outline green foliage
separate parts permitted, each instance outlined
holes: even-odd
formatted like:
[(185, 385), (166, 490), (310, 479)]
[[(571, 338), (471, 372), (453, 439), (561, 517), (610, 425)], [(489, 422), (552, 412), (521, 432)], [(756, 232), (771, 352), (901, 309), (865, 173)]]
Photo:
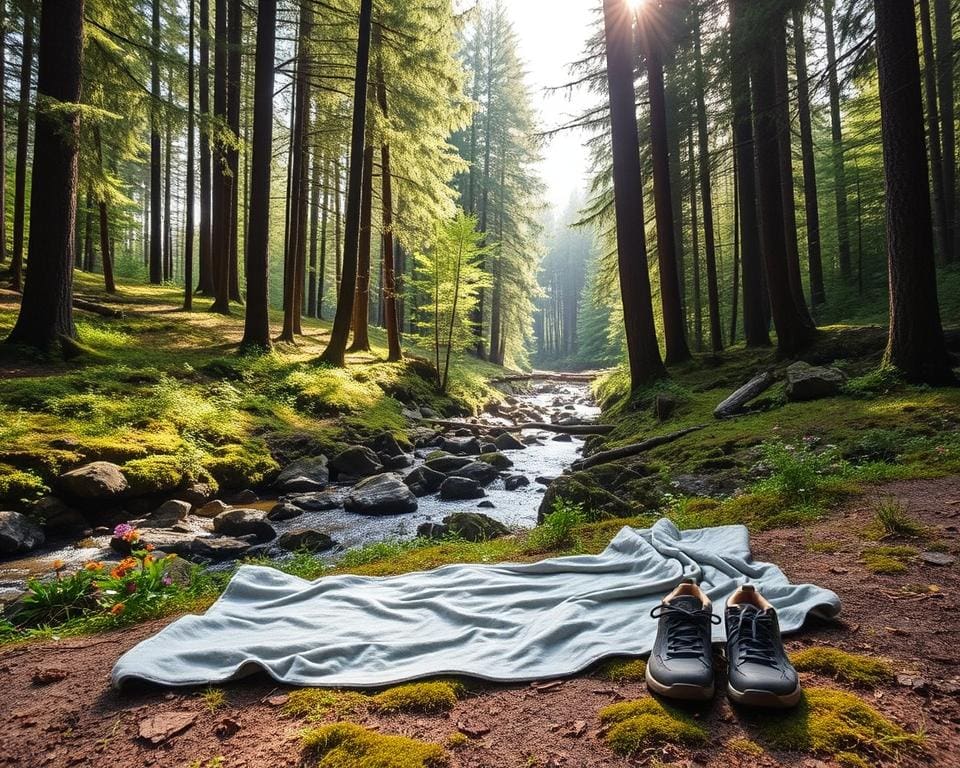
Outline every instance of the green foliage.
[(855, 695), (847, 692), (822, 688), (809, 688), (804, 691), (800, 704), (793, 710), (779, 714), (771, 713), (763, 717), (758, 729), (761, 739), (775, 749), (821, 753), (833, 756), (844, 753), (872, 759), (895, 759), (917, 748), (922, 742), (922, 736), (909, 733), (883, 716)]
[(42, 479), (32, 472), (19, 470), (4, 464), (0, 464), (0, 502), (14, 503), (34, 500), (43, 494), (48, 490)]
[(886, 536), (921, 537), (926, 533), (923, 525), (909, 515), (901, 502), (893, 497), (884, 497), (877, 502), (874, 511), (874, 527), (879, 534), (878, 539)]
[(577, 541), (575, 535), (576, 529), (586, 522), (586, 517), (580, 504), (568, 502), (559, 498), (553, 505), (553, 511), (547, 515), (539, 525), (527, 534), (525, 548), (529, 552), (541, 552), (566, 548), (577, 548)]
[(184, 474), (177, 457), (169, 456), (153, 456), (140, 459), (135, 459), (128, 462), (122, 467), (123, 473), (130, 487), (132, 495), (143, 495), (175, 490), (183, 482)]
[(906, 572), (909, 564), (916, 555), (916, 549), (908, 546), (875, 546), (864, 549), (861, 555), (861, 559), (867, 569), (874, 573), (884, 575), (894, 575)]
[(642, 659), (620, 658), (616, 658), (603, 662), (595, 673), (603, 679), (618, 683), (633, 682), (641, 682), (645, 679), (646, 661)]
[(874, 687), (892, 681), (894, 676), (892, 665), (885, 660), (856, 654), (851, 654), (835, 648), (815, 646), (791, 654), (790, 659), (796, 670), (804, 672), (815, 672), (833, 677), (842, 682), (869, 687)]
[(208, 687), (199, 696), (210, 713), (214, 713), (218, 710), (225, 706), (227, 701), (226, 694), (223, 689), (218, 688)]
[(858, 377), (851, 378), (844, 387), (847, 393), (856, 397), (869, 398), (888, 394), (900, 388), (903, 384), (902, 376), (896, 368), (889, 366), (881, 366)]
[(205, 467), (221, 486), (228, 488), (240, 488), (258, 485), (280, 470), (278, 464), (262, 446), (255, 445), (238, 445), (234, 444), (215, 449), (212, 455), (204, 461)]
[(442, 768), (448, 764), (447, 755), (440, 745), (422, 742), (402, 736), (381, 734), (353, 723), (335, 723), (307, 731), (303, 734), (301, 742), (303, 749), (312, 756), (319, 759), (318, 768)]
[(370, 708), (385, 714), (408, 712), (436, 713), (450, 711), (455, 705), (464, 688), (459, 682), (448, 680), (433, 681), (404, 684), (390, 688), (377, 694), (370, 699)]
[(601, 709), (599, 715), (601, 722), (609, 727), (605, 738), (611, 749), (622, 755), (630, 755), (642, 749), (670, 744), (681, 746), (699, 746), (708, 742), (708, 734), (705, 728), (686, 713), (675, 707), (664, 704), (652, 697), (638, 700), (621, 702)]
[(829, 447), (818, 451), (808, 439), (795, 444), (778, 441), (763, 442), (761, 449), (764, 464), (771, 472), (770, 477), (760, 484), (759, 488), (772, 490), (790, 501), (799, 500), (804, 501), (812, 499), (822, 487), (829, 473), (837, 471), (839, 467), (839, 461), (835, 448)]
[(369, 697), (357, 692), (322, 688), (302, 688), (290, 692), (288, 700), (283, 706), (284, 714), (297, 717), (304, 717), (313, 723), (331, 718), (338, 719), (364, 711), (368, 705)]

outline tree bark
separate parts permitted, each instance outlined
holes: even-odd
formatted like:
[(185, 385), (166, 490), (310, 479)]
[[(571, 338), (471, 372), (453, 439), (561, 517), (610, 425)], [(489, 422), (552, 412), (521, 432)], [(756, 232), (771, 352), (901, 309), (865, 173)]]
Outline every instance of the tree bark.
[(633, 42), (631, 12), (625, 0), (603, 0), (603, 6), (613, 161), (613, 177), (619, 275), (632, 388), (636, 389), (666, 376), (657, 338), (652, 307), (644, 227), (643, 198), (635, 104), (633, 62)]
[(358, 252), (357, 279), (353, 318), (353, 340), (348, 352), (370, 351), (368, 327), (369, 293), (371, 261), (372, 203), (374, 149), (371, 136), (367, 136), (364, 155), (364, 169), (362, 181), (362, 194)]
[(933, 47), (933, 35), (930, 8), (930, 0), (920, 0), (919, 5), (921, 33), (923, 48), (923, 71), (925, 95), (926, 99), (929, 153), (932, 187), (932, 211), (937, 260), (940, 264), (948, 264), (952, 259), (952, 239), (949, 235), (949, 229), (942, 152), (937, 86), (937, 72), (936, 59)]
[(268, 264), (273, 118), (273, 101), (277, 5), (276, 0), (261, 0), (258, 4), (256, 54), (254, 81), (254, 105), (251, 170), (246, 249), (246, 299), (244, 333), (240, 348), (268, 350), (271, 346), (269, 319)]
[(693, 136), (693, 127), (691, 123), (688, 127), (688, 186), (690, 210), (692, 269), (692, 284), (694, 311), (694, 341), (695, 349), (698, 353), (703, 351), (703, 328), (702, 295), (699, 240), (699, 226), (697, 204), (696, 164)]
[(85, 203), (83, 208), (84, 226), (84, 231), (82, 251), (79, 267), (83, 271), (90, 272), (94, 272), (94, 257), (92, 236), (93, 232), (93, 217), (92, 213), (93, 205), (93, 196), (92, 183), (88, 181), (86, 189)]
[[(323, 172), (321, 182), (323, 191), (320, 226), (319, 263), (317, 301), (317, 319), (323, 319), (323, 307), (326, 283), (325, 278), (327, 269), (328, 234), (330, 183), (329, 162), (325, 157), (323, 167)], [(319, 158), (320, 151), (319, 146), (316, 149)]]
[(705, 102), (706, 83), (704, 73), (701, 43), (701, 27), (698, 5), (694, 35), (695, 57), (695, 74), (697, 85), (697, 103), (699, 158), (699, 172), (707, 281), (711, 349), (715, 354), (723, 350), (723, 338), (721, 322), (714, 221), (711, 182), (708, 126)]
[[(173, 280), (173, 266), (172, 237), (173, 229), (171, 205), (172, 191), (171, 187), (172, 163), (172, 127), (169, 109), (165, 114), (164, 137), (164, 156), (163, 209), (163, 236), (162, 255), (163, 279), (168, 282)], [(172, 106), (172, 70), (168, 74), (168, 101)]]
[(783, 18), (777, 11), (765, 13), (758, 28), (764, 30), (763, 39), (757, 39), (752, 65), (756, 159), (762, 244), (770, 302), (780, 354), (794, 356), (809, 343), (813, 334), (812, 326), (796, 304), (794, 292), (790, 284), (781, 170), (782, 147), (780, 139), (781, 121), (779, 117), (776, 77), (778, 37), (784, 34)]
[(769, 303), (763, 284), (763, 273), (757, 205), (757, 192), (754, 155), (755, 148), (751, 109), (749, 58), (751, 49), (749, 7), (743, 0), (730, 0), (732, 50), (731, 55), (731, 81), (733, 93), (734, 141), (739, 197), (739, 210), (741, 241), (741, 280), (743, 291), (743, 321), (746, 345), (750, 347), (764, 347), (770, 344), (765, 308)]
[(309, 224), (309, 255), (307, 277), (306, 315), (315, 319), (318, 315), (317, 289), (318, 271), (319, 200), (321, 176), (320, 171), (321, 161), (319, 148), (315, 143), (311, 158)]
[[(72, 306), (73, 271), (75, 256), (74, 236), (79, 146), (83, 40), (83, 0), (66, 3), (42, 0), (38, 42), (38, 100), (41, 104), (36, 113), (31, 198), (31, 233), (23, 294), (18, 319), (8, 338), (9, 343), (26, 345), (47, 351), (59, 343), (76, 337)], [(67, 108), (53, 111), (53, 106)]]
[[(103, 270), (105, 290), (108, 294), (114, 294), (116, 290), (113, 267), (113, 248), (110, 237), (109, 230), (108, 202), (105, 195), (98, 202), (101, 255)], [(102, 145), (99, 126), (95, 125), (94, 130), (98, 164), (103, 168), (103, 158)]]
[(360, 0), (357, 59), (354, 87), (354, 99), (351, 135), (351, 148), (347, 202), (345, 241), (343, 259), (343, 269), (336, 313), (329, 343), (321, 358), (325, 362), (340, 367), (345, 365), (345, 354), (350, 328), (356, 286), (357, 256), (359, 241), (360, 188), (362, 180), (366, 114), (366, 98), (371, 28), (372, 0)]
[(5, 263), (7, 256), (6, 198), (6, 56), (6, 5), (5, 0), (0, 6), (0, 159), (3, 159), (0, 163), (0, 264)]
[(937, 47), (938, 86), (942, 127), (943, 153), (943, 173), (948, 235), (951, 245), (949, 257), (954, 260), (960, 252), (960, 197), (957, 193), (954, 62), (954, 38), (952, 9), (950, 0), (934, 0)]
[(242, 6), (241, 0), (230, 0), (229, 5), (227, 40), (228, 51), (227, 56), (226, 111), (227, 123), (234, 140), (226, 153), (228, 171), (227, 182), (228, 195), (226, 204), (227, 228), (227, 260), (228, 296), (230, 301), (242, 302), (239, 284), (239, 150), (237, 142), (240, 134), (241, 86)]
[[(388, 361), (393, 362), (402, 360), (397, 310), (394, 252), (393, 192), (390, 147), (389, 142), (383, 141), (381, 145), (381, 186), (383, 265), (383, 279), (381, 284), (388, 344)], [(381, 56), (377, 57), (377, 97), (380, 110), (385, 121), (389, 118), (388, 98)]]
[(661, 42), (654, 39), (653, 30), (647, 29), (643, 47), (646, 60), (650, 105), (650, 140), (653, 165), (653, 178), (662, 314), (666, 353), (665, 361), (668, 365), (684, 362), (690, 358), (690, 351), (687, 345), (677, 257), (674, 216), (683, 213), (674, 210), (671, 186), (668, 138)]
[(834, 0), (823, 0), (828, 68), (828, 78), (831, 120), (835, 196), (837, 217), (838, 257), (841, 274), (845, 282), (849, 282), (851, 275), (851, 253), (849, 233), (847, 193), (840, 105), (840, 95), (834, 25)]
[(193, 277), (194, 225), (195, 121), (195, 58), (195, 18), (196, 0), (189, 0), (188, 66), (187, 147), (186, 190), (186, 216), (184, 250), (184, 311), (192, 310)]
[(800, 6), (793, 8), (793, 28), (796, 70), (797, 74), (797, 93), (803, 173), (803, 185), (805, 205), (808, 263), (811, 303), (814, 307), (824, 304), (826, 300), (823, 274), (820, 220), (815, 163), (814, 157), (809, 90), (809, 82), (806, 59), (806, 44), (804, 35), (803, 12)]
[(899, 369), (909, 381), (938, 385), (954, 383), (940, 320), (934, 262), (931, 209), (915, 16), (913, 4), (908, 2), (892, 3), (885, 0), (874, 0), (886, 196), (886, 226), (890, 295), (890, 327), (885, 362)]
[(151, 123), (150, 136), (151, 157), (150, 172), (150, 238), (149, 283), (160, 284), (163, 280), (162, 231), (162, 205), (161, 201), (162, 185), (161, 177), (162, 171), (160, 125), (161, 102), (159, 64), (161, 38), (160, 23), (160, 0), (152, 0), (151, 67), (151, 98), (150, 119)]
[[(218, 140), (213, 143), (212, 172), (211, 259), (214, 301), (209, 311), (226, 315), (230, 315), (229, 294), (230, 188), (230, 181), (227, 169), (226, 148), (222, 141)], [(227, 106), (227, 0), (215, 0), (214, 67), (214, 118), (225, 123)]]
[(35, 8), (33, 0), (24, 0), (24, 18), (19, 97), (17, 119), (17, 143), (15, 165), (15, 189), (13, 231), (13, 247), (11, 267), (12, 289), (19, 292), (22, 287), (26, 197), (26, 178), (29, 135), (29, 114), (33, 52), (34, 20)]
[(209, 128), (210, 115), (209, 94), (209, 0), (199, 0), (200, 24), (199, 57), (198, 67), (199, 81), (198, 92), (200, 116), (200, 203), (198, 271), (199, 276), (196, 292), (211, 296), (214, 292), (212, 256), (211, 190), (212, 182), (211, 155)]

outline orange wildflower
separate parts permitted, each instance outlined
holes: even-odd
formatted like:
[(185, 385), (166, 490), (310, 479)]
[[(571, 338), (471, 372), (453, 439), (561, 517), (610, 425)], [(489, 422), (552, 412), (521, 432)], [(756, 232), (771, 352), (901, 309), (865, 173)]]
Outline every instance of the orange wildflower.
[(112, 606), (110, 611), (113, 616), (118, 616), (124, 612), (125, 606), (123, 602), (118, 602)]
[(98, 572), (104, 570), (104, 563), (97, 561), (90, 561), (85, 564), (84, 568), (88, 571), (93, 572)]
[(52, 564), (52, 569), (57, 572), (62, 571), (66, 567), (66, 563), (61, 559), (56, 559)]

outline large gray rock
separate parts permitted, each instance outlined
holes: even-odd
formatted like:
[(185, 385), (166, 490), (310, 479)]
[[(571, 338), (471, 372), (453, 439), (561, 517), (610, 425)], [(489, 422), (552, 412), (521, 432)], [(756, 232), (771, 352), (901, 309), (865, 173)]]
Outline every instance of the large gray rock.
[(282, 493), (292, 493), (318, 491), (323, 489), (329, 483), (329, 473), (327, 457), (321, 455), (302, 458), (291, 463), (280, 472), (275, 481), (275, 485)]
[(226, 503), (219, 499), (215, 499), (198, 508), (195, 512), (196, 515), (207, 518), (214, 518), (231, 508)]
[(426, 522), (419, 525), (417, 529), (417, 537), (421, 538), (436, 539), (441, 539), (445, 537), (449, 534), (449, 530), (445, 524), (433, 522)]
[(786, 394), (789, 401), (808, 401), (832, 396), (840, 393), (846, 382), (846, 376), (839, 370), (828, 367), (812, 366), (802, 361), (798, 361), (787, 368), (786, 375)]
[(394, 435), (388, 432), (384, 432), (376, 437), (367, 444), (369, 448), (378, 454), (389, 456), (396, 456), (400, 454), (407, 453), (405, 447), (401, 445)]
[(388, 470), (399, 470), (408, 468), (413, 466), (414, 460), (412, 455), (402, 453), (390, 456), (382, 455), (382, 460), (384, 468)]
[(31, 518), (41, 525), (48, 535), (73, 535), (80, 534), (90, 528), (90, 524), (82, 514), (57, 496), (44, 496), (37, 501), (30, 511)]
[(194, 506), (199, 507), (204, 505), (216, 496), (217, 490), (211, 483), (201, 482), (195, 482), (190, 484), (182, 490), (176, 492), (175, 497), (189, 502)]
[(194, 541), (191, 554), (213, 560), (226, 560), (239, 558), (252, 548), (250, 542), (231, 537), (211, 537), (207, 538), (199, 538)]
[(329, 465), (337, 472), (341, 479), (345, 478), (362, 478), (376, 475), (382, 472), (383, 467), (377, 455), (370, 448), (363, 446), (352, 446), (336, 456)]
[(121, 554), (127, 555), (134, 549), (144, 549), (148, 544), (156, 550), (181, 556), (187, 556), (193, 553), (195, 543), (198, 539), (198, 534), (194, 532), (175, 531), (157, 528), (159, 529), (143, 529), (137, 543), (133, 545), (122, 539), (114, 537), (110, 542), (110, 547)]
[(283, 533), (276, 543), (282, 548), (289, 551), (305, 551), (314, 552), (323, 551), (331, 548), (336, 544), (327, 534), (310, 528), (299, 528)]
[(387, 473), (367, 478), (353, 487), (344, 504), (346, 511), (371, 515), (390, 515), (414, 512), (418, 506), (417, 498), (408, 486), (396, 474)]
[(191, 510), (192, 506), (189, 502), (171, 499), (165, 502), (153, 512), (142, 522), (140, 527), (145, 528), (169, 528), (182, 521), (188, 516)]
[(443, 522), (448, 532), (468, 541), (484, 541), (510, 534), (509, 529), (498, 521), (482, 513), (470, 512), (457, 512), (444, 518)]
[(483, 461), (476, 461), (453, 472), (448, 475), (449, 478), (466, 478), (474, 481), (484, 486), (489, 484), (496, 480), (499, 476), (498, 470), (493, 466)]
[(464, 437), (460, 438), (449, 438), (444, 440), (441, 446), (442, 450), (455, 455), (479, 455), (481, 452), (481, 442), (475, 437)]
[(290, 494), (282, 497), (281, 501), (291, 504), (305, 511), (314, 512), (326, 511), (343, 507), (343, 494), (339, 491), (330, 490), (321, 492), (297, 494)]
[(45, 540), (43, 531), (34, 523), (22, 514), (12, 511), (0, 511), (0, 554), (13, 554), (29, 551), (43, 544)]
[(266, 515), (267, 519), (274, 522), (284, 521), (296, 518), (304, 514), (304, 510), (289, 502), (282, 502), (273, 506)]
[(473, 479), (462, 477), (447, 477), (440, 486), (440, 498), (443, 500), (466, 500), (483, 498), (486, 494), (480, 483)]
[(479, 455), (479, 461), (489, 464), (499, 471), (504, 471), (514, 466), (513, 461), (503, 453), (496, 451)]
[(253, 509), (235, 509), (219, 514), (213, 521), (214, 531), (221, 536), (232, 537), (240, 537), (253, 534), (259, 542), (271, 541), (276, 537), (276, 533), (272, 526), (266, 521), (266, 513), (262, 511)]
[(404, 478), (404, 482), (411, 490), (415, 496), (420, 497), (428, 495), (438, 489), (446, 477), (443, 473), (434, 470), (427, 466), (421, 466), (410, 473)]
[(440, 455), (426, 460), (425, 466), (432, 470), (447, 475), (474, 462), (472, 458), (448, 455)]
[(504, 479), (504, 485), (506, 490), (511, 491), (518, 489), (518, 488), (531, 485), (528, 476), (518, 474), (509, 476)]
[(516, 450), (525, 449), (526, 445), (509, 432), (505, 432), (496, 437), (494, 442), (498, 450)]
[(56, 480), (56, 485), (62, 495), (70, 499), (85, 502), (109, 501), (121, 498), (129, 489), (128, 483), (120, 467), (110, 462), (98, 461), (80, 467), (63, 474)]

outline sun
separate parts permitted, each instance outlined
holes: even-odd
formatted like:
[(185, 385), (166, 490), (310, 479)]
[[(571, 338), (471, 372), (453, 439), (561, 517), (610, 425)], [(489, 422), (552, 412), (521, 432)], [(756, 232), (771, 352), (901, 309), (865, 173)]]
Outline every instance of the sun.
[(632, 11), (637, 12), (649, 1), (647, 0), (626, 0), (627, 5)]

